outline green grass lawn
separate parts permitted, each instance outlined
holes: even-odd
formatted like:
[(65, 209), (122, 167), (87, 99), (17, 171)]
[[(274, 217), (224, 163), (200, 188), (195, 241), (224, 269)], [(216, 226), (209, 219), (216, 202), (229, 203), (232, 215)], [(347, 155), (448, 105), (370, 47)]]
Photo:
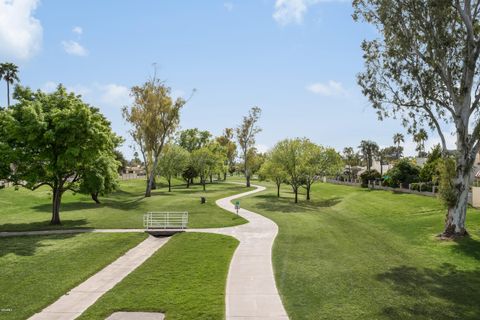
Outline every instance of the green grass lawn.
[(213, 234), (190, 233), (176, 234), (169, 242), (138, 268), (102, 297), (78, 319), (96, 319), (103, 320), (115, 311), (138, 311), (161, 312), (166, 313), (167, 319), (172, 320), (185, 319), (183, 320), (224, 319), (226, 281), (229, 265), (234, 251), (238, 244), (237, 240), (231, 237)]
[(470, 238), (455, 242), (439, 241), (435, 236), (442, 231), (445, 211), (438, 199), (415, 195), (399, 194), (383, 191), (373, 191), (352, 187), (327, 184), (317, 184), (313, 187), (312, 202), (306, 202), (303, 197), (298, 205), (294, 204), (288, 186), (283, 187), (282, 198), (276, 199), (274, 186), (270, 185), (269, 190), (242, 200), (242, 206), (269, 217), (279, 225), (279, 234), (273, 249), (273, 260), (277, 284), (288, 313), (293, 320), (318, 319), (480, 319), (480, 214), (478, 210), (469, 210), (467, 217)]
[[(153, 191), (151, 198), (144, 198), (145, 180), (130, 180), (122, 181), (119, 190), (106, 197), (101, 197), (102, 204), (96, 204), (86, 195), (67, 193), (63, 196), (61, 210), (62, 228), (143, 228), (143, 214), (149, 211), (189, 211), (189, 227), (197, 228), (231, 226), (246, 223), (244, 219), (221, 209), (215, 205), (215, 200), (223, 197), (250, 190), (243, 186), (224, 183), (208, 184), (206, 193), (199, 185), (193, 185), (188, 189), (183, 185), (174, 186), (172, 192), (168, 192), (165, 183), (159, 183), (159, 189)], [(21, 188), (17, 190), (13, 188), (0, 189), (0, 231), (38, 230), (47, 229), (58, 229), (58, 226), (49, 226), (51, 215), (51, 190), (46, 187), (33, 191)], [(201, 205), (200, 201), (200, 196), (206, 196), (208, 203)]]
[(147, 237), (142, 233), (131, 233), (129, 234), (88, 234), (37, 236), (0, 238), (0, 319), (25, 319), (52, 303), (66, 292), (97, 272)]

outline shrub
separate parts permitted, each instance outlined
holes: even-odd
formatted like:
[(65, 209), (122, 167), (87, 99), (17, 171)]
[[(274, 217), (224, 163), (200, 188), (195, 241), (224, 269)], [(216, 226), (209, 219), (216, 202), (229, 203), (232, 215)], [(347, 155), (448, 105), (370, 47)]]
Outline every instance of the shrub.
[(386, 174), (385, 184), (391, 187), (395, 188), (400, 186), (404, 187), (408, 187), (408, 184), (420, 181), (419, 180), (419, 175), (420, 171), (419, 167), (413, 164), (409, 160), (404, 159), (397, 162), (394, 167), (389, 170)]
[(366, 171), (361, 174), (360, 176), (361, 182), (361, 186), (364, 187), (368, 187), (368, 185), (369, 181), (374, 180), (380, 179), (381, 177), (380, 173), (378, 171), (374, 170), (369, 170), (371, 171)]
[(416, 191), (425, 192), (432, 192), (433, 190), (434, 184), (431, 182), (423, 182), (419, 183), (412, 183), (411, 185), (411, 189)]

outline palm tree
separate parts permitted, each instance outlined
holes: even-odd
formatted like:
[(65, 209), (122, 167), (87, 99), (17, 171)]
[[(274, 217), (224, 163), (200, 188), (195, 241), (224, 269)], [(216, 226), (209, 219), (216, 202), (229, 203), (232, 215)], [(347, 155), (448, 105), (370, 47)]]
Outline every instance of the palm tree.
[(428, 138), (427, 132), (423, 129), (420, 129), (417, 133), (413, 135), (413, 141), (417, 143), (416, 151), (418, 151), (418, 157), (423, 157), (426, 155), (425, 150), (425, 146), (424, 144), (425, 142)]
[(373, 160), (378, 154), (379, 150), (379, 146), (375, 142), (368, 140), (362, 140), (359, 147), (360, 151), (365, 162), (367, 167), (367, 171), (370, 171), (372, 166)]
[(0, 80), (2, 79), (6, 81), (7, 85), (7, 105), (9, 108), (10, 104), (10, 85), (16, 83), (14, 82), (19, 82), (19, 79), (17, 74), (18, 72), (18, 68), (15, 64), (6, 62), (8, 63), (1, 63), (0, 66)]
[(396, 146), (396, 158), (399, 159), (400, 157), (400, 144), (404, 142), (404, 135), (400, 133), (395, 133), (393, 137), (393, 141)]

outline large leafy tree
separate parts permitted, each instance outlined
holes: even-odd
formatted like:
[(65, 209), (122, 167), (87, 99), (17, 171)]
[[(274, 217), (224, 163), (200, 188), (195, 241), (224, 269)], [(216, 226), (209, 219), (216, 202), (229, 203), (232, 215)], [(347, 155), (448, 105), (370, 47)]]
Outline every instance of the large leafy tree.
[(177, 144), (189, 152), (199, 149), (205, 146), (210, 142), (212, 135), (209, 131), (205, 130), (203, 131), (196, 128), (183, 130), (178, 133), (176, 138)]
[(295, 203), (298, 203), (298, 192), (303, 182), (302, 177), (303, 179), (301, 168), (302, 158), (303, 156), (302, 151), (302, 140), (298, 138), (296, 139), (286, 139), (281, 141), (276, 144), (272, 150), (271, 154), (272, 160), (276, 163), (281, 164), (288, 177), (288, 182), (292, 188), (292, 190), (295, 196)]
[(168, 144), (164, 150), (160, 161), (158, 169), (161, 176), (165, 177), (168, 183), (168, 191), (171, 192), (171, 183), (173, 178), (183, 173), (186, 168), (189, 164), (190, 158), (190, 154), (186, 150), (179, 146), (174, 144)]
[(16, 82), (19, 82), (18, 72), (18, 68), (15, 64), (6, 62), (7, 63), (0, 63), (0, 79), (1, 79), (5, 80), (7, 87), (7, 105), (9, 108), (10, 104), (10, 85), (12, 85)]
[(60, 224), (60, 208), (62, 196), (67, 190), (79, 191), (79, 186), (89, 178), (91, 170), (97, 166), (98, 159), (104, 159), (108, 165), (117, 165), (114, 154), (115, 147), (122, 141), (111, 131), (110, 124), (98, 109), (92, 107), (83, 102), (80, 97), (66, 91), (65, 87), (59, 86), (55, 92), (48, 94), (38, 91), (33, 93), (30, 89), (17, 86), (14, 95), (15, 99), (19, 101), (16, 105), (0, 111), (0, 159), (2, 178), (11, 181), (16, 184), (34, 190), (42, 186), (49, 186), (52, 190), (52, 224)]
[(373, 163), (373, 160), (377, 157), (379, 150), (379, 146), (375, 142), (368, 140), (362, 140), (359, 146), (360, 152), (367, 168), (367, 171), (370, 171)]
[(73, 187), (72, 190), (78, 190), (78, 192), (90, 195), (93, 201), (100, 205), (99, 195), (105, 195), (114, 191), (118, 188), (118, 183), (119, 169), (121, 166), (121, 162), (117, 160), (117, 153), (105, 152), (99, 156), (95, 162), (85, 168), (81, 179), (78, 186)]
[[(212, 135), (209, 131), (205, 130), (200, 130), (197, 128), (193, 128), (180, 131), (177, 135), (176, 139), (176, 143), (181, 147), (191, 153), (194, 151), (204, 147), (210, 143)], [(183, 179), (185, 180), (188, 188), (193, 182), (194, 178), (198, 176), (198, 175), (191, 161), (190, 161), (188, 166), (187, 166), (182, 174)]]
[(300, 170), (304, 186), (306, 190), (306, 200), (311, 200), (311, 186), (322, 176), (327, 176), (337, 174), (342, 171), (344, 164), (340, 155), (332, 148), (325, 148), (314, 143), (307, 139), (302, 139), (300, 145), (302, 157), (300, 163)]
[(282, 164), (277, 162), (272, 159), (271, 153), (267, 155), (266, 161), (262, 165), (259, 171), (259, 175), (260, 179), (271, 180), (276, 184), (277, 190), (277, 197), (280, 197), (280, 190), (281, 184), (287, 180), (288, 176)]
[(224, 180), (226, 180), (227, 170), (231, 175), (235, 170), (235, 159), (237, 155), (237, 146), (233, 140), (234, 138), (234, 130), (231, 128), (226, 128), (221, 136), (217, 137), (216, 140), (225, 150), (226, 156), (226, 165), (227, 169), (224, 173)]
[(150, 197), (159, 160), (162, 152), (165, 145), (175, 132), (179, 124), (180, 118), (180, 111), (187, 101), (182, 98), (177, 98), (175, 101), (171, 96), (171, 89), (162, 82), (154, 77), (154, 78), (146, 82), (141, 86), (135, 86), (131, 89), (131, 93), (134, 99), (132, 106), (123, 108), (124, 117), (132, 126), (131, 135), (141, 150), (147, 170), (147, 184), (145, 193), (145, 197)]
[(442, 237), (455, 237), (467, 235), (465, 224), (470, 174), (477, 154), (480, 148), (480, 124), (478, 116), (480, 97), (480, 77), (479, 68), (480, 42), (480, 0), (353, 0), (354, 18), (363, 20), (375, 26), (379, 33), (379, 38), (364, 41), (362, 47), (364, 52), (365, 70), (358, 76), (358, 82), (381, 118), (393, 116), (399, 117), (412, 134), (422, 127), (428, 127), (436, 131), (441, 141), (443, 153), (448, 154), (444, 129), (446, 123), (453, 125), (456, 139), (455, 160), (455, 175), (452, 182), (454, 199), (446, 202), (448, 208)]
[(206, 190), (206, 180), (214, 170), (216, 166), (216, 157), (214, 153), (207, 147), (202, 147), (202, 148), (195, 150), (191, 153), (191, 163), (193, 168), (194, 168), (198, 175), (204, 191)]
[(252, 162), (248, 160), (249, 152), (255, 145), (255, 136), (262, 130), (257, 125), (259, 118), (261, 114), (261, 109), (258, 107), (254, 107), (250, 110), (248, 115), (243, 117), (243, 121), (236, 129), (236, 134), (237, 140), (241, 150), (241, 154), (243, 161), (243, 170), (246, 180), (246, 186), (250, 188), (250, 181), (252, 173), (251, 168), (249, 165)]

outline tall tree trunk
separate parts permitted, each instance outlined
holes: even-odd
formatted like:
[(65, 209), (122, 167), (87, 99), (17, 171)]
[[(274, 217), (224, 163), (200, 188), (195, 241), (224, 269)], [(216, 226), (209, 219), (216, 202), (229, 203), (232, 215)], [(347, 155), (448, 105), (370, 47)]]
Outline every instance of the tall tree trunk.
[(247, 151), (245, 148), (244, 157), (244, 169), (246, 180), (246, 187), (250, 187), (251, 186), (250, 181), (250, 175), (247, 168)]
[[(454, 238), (463, 236), (468, 235), (467, 231), (465, 227), (466, 213), (468, 202), (469, 185), (470, 175), (468, 170), (461, 170), (464, 172), (457, 173), (457, 177), (455, 179), (455, 188), (458, 193), (458, 197), (456, 203), (452, 206), (448, 208), (445, 221), (445, 227), (444, 231), (440, 236), (447, 238)], [(457, 167), (463, 167), (461, 165)]]
[(213, 183), (213, 176), (211, 173), (209, 177), (210, 183)]
[(59, 215), (60, 211), (61, 199), (63, 191), (62, 192), (61, 187), (56, 187), (53, 189), (52, 208), (52, 217), (50, 223), (50, 224), (55, 225), (60, 225), (61, 223), (60, 217)]
[(171, 192), (171, 178), (169, 178), (168, 181), (168, 191)]
[(224, 175), (223, 180), (226, 181), (227, 177), (227, 172), (224, 172)]
[(147, 187), (145, 193), (145, 197), (151, 197), (151, 192), (154, 182), (155, 177), (155, 173), (158, 163), (158, 158), (160, 157), (156, 157), (150, 172), (150, 175), (148, 180)]
[(295, 199), (295, 203), (298, 203), (298, 187), (296, 187), (295, 189), (294, 187)]
[(279, 183), (277, 183), (277, 196), (279, 199), (280, 195), (280, 188), (281, 184)]
[(311, 185), (308, 183), (307, 182), (306, 189), (306, 200), (309, 201), (310, 199), (310, 191)]
[(93, 193), (91, 193), (91, 197), (93, 201), (97, 204), (100, 204), (101, 203), (98, 198), (99, 193), (97, 192)]
[(186, 188), (189, 188), (190, 186), (190, 179), (189, 177), (186, 181)]
[(206, 191), (206, 179), (201, 179), (203, 187), (203, 191)]
[(9, 87), (9, 83), (7, 80), (7, 107), (11, 106), (10, 105), (10, 92)]

